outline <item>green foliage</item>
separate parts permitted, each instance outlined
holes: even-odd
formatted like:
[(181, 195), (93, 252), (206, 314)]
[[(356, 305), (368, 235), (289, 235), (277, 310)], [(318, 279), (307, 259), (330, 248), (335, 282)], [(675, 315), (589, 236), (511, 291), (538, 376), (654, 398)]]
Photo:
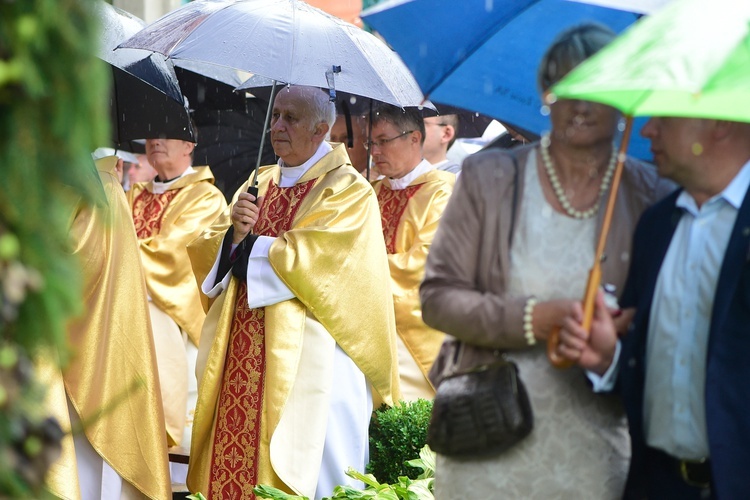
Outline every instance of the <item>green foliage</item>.
[(33, 490), (35, 499), (52, 497), (39, 490), (48, 467), (59, 455), (59, 442), (62, 436), (62, 430), (54, 419), (46, 418), (44, 409), (39, 403), (44, 395), (44, 388), (32, 378), (33, 371), (30, 362), (15, 346), (4, 344), (0, 346), (0, 426), (3, 450), (0, 456), (0, 493), (14, 492), (13, 498), (26, 496)]
[(2, 335), (18, 343), (28, 352), (42, 344), (62, 346), (66, 322), (72, 314), (80, 311), (78, 266), (65, 247), (74, 204), (80, 195), (91, 200), (101, 188), (90, 157), (91, 151), (108, 140), (107, 80), (104, 64), (95, 57), (99, 30), (91, 16), (93, 0), (27, 0), (23, 1), (0, 2), (0, 164), (3, 171), (3, 181), (0, 185), (0, 227), (17, 238), (20, 250), (20, 262), (40, 274), (44, 284), (37, 291), (32, 291), (18, 309), (18, 318), (3, 318)]
[(369, 431), (370, 439), (370, 461), (366, 470), (385, 483), (395, 483), (401, 475), (415, 480), (420, 473), (419, 469), (407, 463), (409, 459), (418, 456), (419, 452), (426, 444), (426, 438), (433, 402), (420, 399), (414, 402), (401, 402), (392, 407), (383, 406), (374, 412)]
[[(380, 500), (434, 500), (434, 473), (435, 455), (426, 444), (419, 453), (420, 459), (409, 460), (409, 465), (422, 471), (417, 479), (411, 479), (404, 476), (398, 477), (394, 484), (381, 483), (371, 474), (362, 474), (351, 468), (345, 472), (348, 476), (365, 483), (365, 489), (361, 490), (348, 486), (339, 485), (334, 488), (333, 495), (322, 500), (363, 500), (367, 499)], [(259, 485), (254, 490), (257, 497), (275, 500), (310, 500), (306, 497), (290, 495), (278, 489), (264, 485)]]
[(308, 497), (292, 495), (286, 493), (276, 488), (270, 486), (264, 485), (259, 485), (254, 488), (254, 492), (258, 498), (263, 498), (275, 500), (309, 500)]
[(101, 185), (90, 157), (90, 151), (108, 141), (107, 78), (104, 64), (94, 57), (98, 41), (98, 29), (92, 17), (94, 0), (26, 0), (22, 1), (0, 1), (0, 168), (3, 172), (0, 184), (0, 360), (0, 498), (41, 498), (43, 477), (47, 467), (59, 451), (60, 430), (55, 421), (46, 418), (41, 410), (44, 393), (34, 383), (29, 358), (46, 345), (62, 353), (67, 322), (82, 310), (79, 267), (69, 248), (68, 233), (75, 205), (79, 200), (100, 201)]

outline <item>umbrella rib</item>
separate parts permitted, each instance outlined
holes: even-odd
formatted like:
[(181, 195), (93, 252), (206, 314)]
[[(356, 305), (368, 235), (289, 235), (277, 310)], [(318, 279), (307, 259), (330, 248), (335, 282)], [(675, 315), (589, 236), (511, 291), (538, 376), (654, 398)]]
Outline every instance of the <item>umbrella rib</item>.
[(649, 96), (649, 91), (644, 91), (635, 99), (635, 103), (630, 111), (630, 116), (635, 116), (635, 111), (639, 108), (641, 104), (647, 100)]
[[(186, 33), (170, 47), (169, 52), (166, 56), (169, 56), (173, 50), (187, 38), (201, 25), (213, 14), (209, 14), (205, 16), (197, 23), (193, 29)], [(219, 12), (228, 8), (231, 4), (228, 3), (215, 11), (213, 12)]]
[(288, 61), (289, 66), (289, 70), (287, 74), (290, 76), (290, 80), (293, 79), (292, 76), (293, 67), (292, 62), (294, 59), (296, 50), (297, 34), (297, 15), (296, 0), (292, 0), (292, 40), (291, 55)]

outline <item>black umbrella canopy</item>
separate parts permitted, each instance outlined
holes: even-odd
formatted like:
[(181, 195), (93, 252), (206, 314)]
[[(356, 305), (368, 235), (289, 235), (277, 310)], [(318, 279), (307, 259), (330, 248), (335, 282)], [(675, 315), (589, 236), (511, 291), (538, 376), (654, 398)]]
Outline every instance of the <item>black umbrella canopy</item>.
[(481, 137), (493, 118), (476, 112), (441, 103), (433, 102), (436, 112), (426, 108), (423, 116), (427, 117), (445, 115), (457, 115), (458, 118), (459, 128), (456, 132), (456, 138), (470, 138)]
[(181, 91), (188, 100), (190, 109), (197, 111), (204, 108), (241, 111), (245, 109), (246, 99), (243, 94), (234, 92), (235, 88), (242, 83), (243, 79), (237, 71), (231, 68), (205, 63), (178, 60), (174, 62), (175, 70)]
[(119, 146), (129, 140), (159, 137), (195, 141), (188, 111), (172, 64), (162, 56), (147, 51), (134, 49), (114, 49), (117, 45), (142, 29), (146, 24), (136, 17), (104, 2), (96, 2), (95, 12), (101, 24), (101, 32), (99, 57), (111, 65), (113, 78), (113, 88), (110, 105), (114, 143)]
[[(249, 97), (244, 93), (237, 93), (233, 90), (243, 80), (236, 71), (230, 68), (208, 64), (178, 61), (175, 69), (184, 95), (188, 98), (197, 130), (198, 140), (194, 153), (194, 165), (210, 165), (215, 178), (215, 183), (229, 202), (237, 189), (251, 176), (257, 161), (268, 103), (267, 99)], [(270, 136), (266, 136), (260, 164), (269, 164), (277, 161), (270, 143)]]
[[(215, 184), (229, 201), (240, 186), (251, 176), (256, 164), (262, 133), (266, 104), (261, 102), (248, 101), (246, 110), (227, 110), (203, 108), (195, 112), (195, 119), (198, 131), (198, 143), (194, 152), (194, 165), (210, 165), (215, 178)], [(261, 159), (261, 164), (270, 164), (275, 162), (276, 158), (270, 143), (270, 138), (267, 134)]]

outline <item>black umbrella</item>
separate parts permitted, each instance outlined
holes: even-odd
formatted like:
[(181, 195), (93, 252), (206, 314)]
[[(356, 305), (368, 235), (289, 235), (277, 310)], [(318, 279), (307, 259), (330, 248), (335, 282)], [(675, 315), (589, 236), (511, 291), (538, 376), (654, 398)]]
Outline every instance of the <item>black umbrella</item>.
[(433, 102), (437, 111), (435, 112), (426, 107), (424, 115), (425, 117), (445, 115), (457, 115), (459, 126), (456, 132), (456, 138), (470, 138), (481, 137), (493, 118), (482, 114), (442, 103)]
[(117, 45), (142, 29), (146, 24), (136, 17), (104, 2), (96, 2), (95, 11), (101, 24), (102, 32), (100, 43), (99, 57), (111, 65), (113, 79), (113, 88), (110, 103), (112, 123), (113, 140), (119, 147), (128, 140), (158, 137), (195, 141), (188, 111), (172, 63), (163, 57), (145, 50), (129, 49), (113, 50)]
[[(268, 105), (267, 99), (249, 97), (244, 93), (236, 93), (233, 89), (243, 81), (234, 69), (221, 66), (177, 60), (175, 69), (183, 94), (188, 98), (197, 130), (198, 139), (194, 154), (194, 165), (209, 165), (215, 177), (215, 184), (229, 201), (238, 188), (249, 178), (257, 162), (263, 131), (263, 125)], [(265, 139), (261, 160), (261, 164), (270, 164), (276, 160), (268, 135)]]

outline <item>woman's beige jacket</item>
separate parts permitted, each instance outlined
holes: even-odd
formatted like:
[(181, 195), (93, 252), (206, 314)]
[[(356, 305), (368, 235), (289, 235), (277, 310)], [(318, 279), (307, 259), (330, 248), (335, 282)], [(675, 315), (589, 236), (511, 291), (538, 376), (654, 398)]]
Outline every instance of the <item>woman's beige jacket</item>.
[[(514, 226), (519, 212), (518, 207), (524, 200), (524, 173), (528, 155), (537, 153), (536, 143), (511, 150), (494, 149), (480, 152), (466, 158), (452, 196), (442, 218), (427, 260), (425, 277), (420, 289), (423, 319), (427, 325), (449, 334), (429, 376), (436, 386), (445, 373), (447, 361), (457, 369), (467, 368), (493, 360), (499, 351), (525, 347), (526, 343), (523, 333), (523, 309), (528, 296), (506, 296), (508, 272), (510, 265), (510, 240), (512, 232), (523, 229)], [(628, 158), (623, 171), (602, 266), (603, 282), (614, 284), (620, 294), (624, 285), (630, 260), (631, 237), (639, 217), (644, 210), (673, 190), (675, 185), (658, 177), (655, 167)], [(603, 197), (597, 216), (600, 228), (609, 191)], [(455, 338), (467, 344), (462, 350), (456, 350)]]

